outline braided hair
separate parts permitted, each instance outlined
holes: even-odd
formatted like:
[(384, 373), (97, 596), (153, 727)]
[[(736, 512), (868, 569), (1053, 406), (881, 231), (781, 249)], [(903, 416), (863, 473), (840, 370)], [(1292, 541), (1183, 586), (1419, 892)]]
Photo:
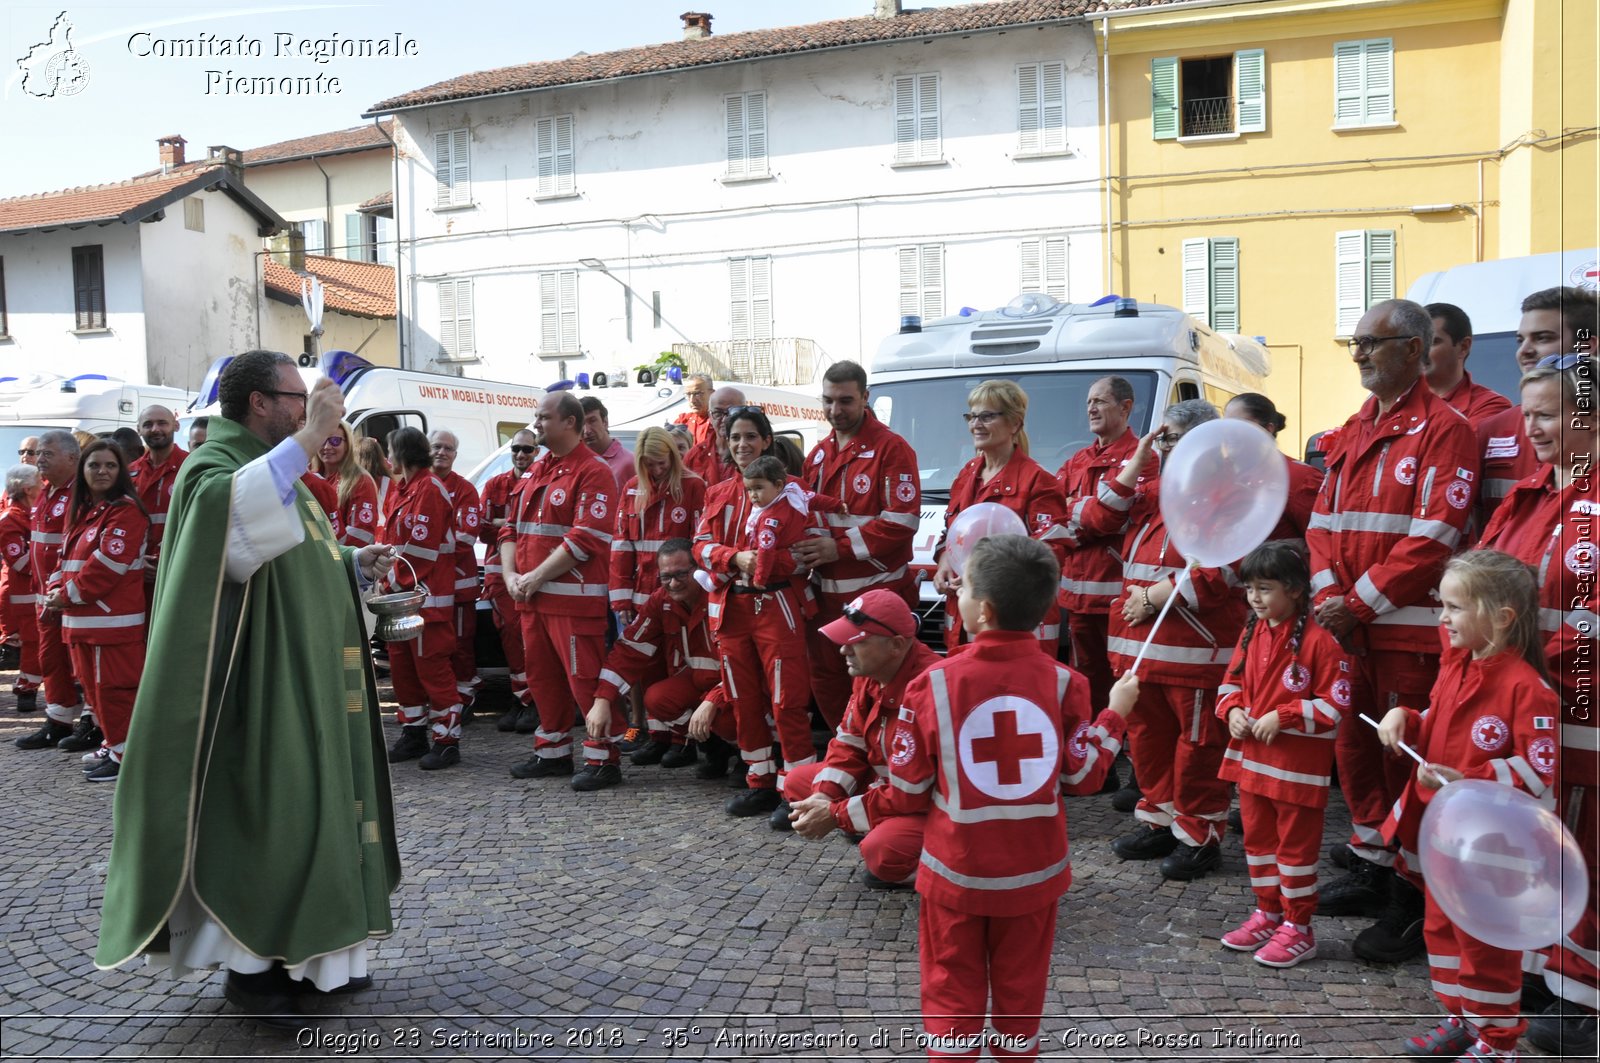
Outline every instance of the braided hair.
[[(1298, 595), (1298, 606), (1290, 640), (1292, 665), (1298, 665), (1298, 657), (1310, 615), (1311, 590), (1309, 564), (1301, 550), (1287, 540), (1266, 541), (1245, 556), (1240, 565), (1241, 581), (1274, 581), (1280, 583), (1291, 596)], [(1235, 676), (1243, 673), (1248, 656), (1247, 652), (1259, 620), (1253, 609), (1248, 616), (1237, 660), (1229, 674)]]

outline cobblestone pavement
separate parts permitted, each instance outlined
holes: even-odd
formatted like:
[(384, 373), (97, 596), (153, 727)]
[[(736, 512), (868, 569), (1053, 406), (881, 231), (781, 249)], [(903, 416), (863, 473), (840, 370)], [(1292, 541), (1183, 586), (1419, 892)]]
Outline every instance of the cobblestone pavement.
[[(15, 714), (9, 675), (0, 675), (0, 752), (12, 826), (0, 855), (0, 1051), (6, 1059), (83, 1057), (318, 1058), (807, 1059), (918, 1058), (917, 900), (913, 893), (868, 891), (855, 880), (859, 857), (840, 835), (815, 843), (722, 813), (727, 785), (661, 769), (625, 766), (626, 785), (596, 794), (574, 794), (563, 781), (513, 781), (506, 769), (529, 754), (531, 736), (496, 733), (491, 715), (467, 727), (460, 767), (432, 774), (403, 763), (393, 772), (405, 876), (395, 900), (397, 931), (371, 955), (375, 987), (285, 1033), (237, 1016), (222, 999), (219, 974), (176, 982), (133, 965), (103, 973), (91, 965), (109, 845), (112, 786), (83, 782), (75, 754), (15, 750), (13, 740), (38, 728), (40, 714)], [(1163, 882), (1152, 865), (1118, 862), (1105, 844), (1130, 823), (1099, 796), (1069, 801), (1075, 882), (1062, 906), (1043, 1027), (1045, 1058), (1371, 1058), (1397, 1055), (1403, 1037), (1438, 1020), (1421, 959), (1396, 968), (1365, 965), (1349, 949), (1361, 920), (1319, 919), (1319, 958), (1288, 971), (1270, 970), (1221, 947), (1216, 938), (1251, 909), (1241, 851), (1230, 838), (1224, 870), (1192, 884)], [(1342, 835), (1348, 821), (1336, 798), (1328, 836)]]

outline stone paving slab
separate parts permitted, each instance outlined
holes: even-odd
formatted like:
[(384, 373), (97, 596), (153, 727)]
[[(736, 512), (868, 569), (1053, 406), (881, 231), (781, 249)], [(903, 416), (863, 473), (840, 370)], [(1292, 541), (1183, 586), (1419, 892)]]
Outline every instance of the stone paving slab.
[[(101, 973), (91, 964), (109, 844), (112, 786), (84, 782), (74, 754), (15, 750), (13, 741), (39, 727), (40, 714), (16, 714), (8, 675), (0, 673), (0, 753), (12, 824), (0, 856), (0, 1054), (6, 1060), (82, 1058), (336, 1058), (829, 1060), (920, 1058), (915, 894), (869, 891), (856, 882), (858, 853), (838, 834), (816, 844), (722, 812), (728, 786), (679, 771), (625, 766), (625, 786), (577, 795), (561, 780), (522, 783), (506, 773), (531, 750), (531, 736), (497, 733), (490, 715), (468, 724), (460, 767), (430, 774), (404, 763), (392, 771), (405, 878), (394, 900), (397, 930), (371, 952), (375, 989), (310, 1013), (300, 1031), (272, 1031), (236, 1014), (222, 999), (220, 974), (175, 981), (136, 965)], [(1363, 920), (1320, 919), (1318, 959), (1286, 971), (1267, 969), (1217, 941), (1252, 906), (1238, 839), (1228, 840), (1224, 869), (1192, 884), (1164, 882), (1152, 864), (1118, 862), (1106, 842), (1131, 824), (1099, 796), (1069, 801), (1075, 884), (1062, 903), (1046, 1008), (1042, 1059), (1360, 1059), (1397, 1057), (1403, 1037), (1439, 1020), (1422, 960), (1391, 968), (1364, 964), (1349, 951)], [(1329, 838), (1343, 835), (1349, 821), (1338, 799), (1329, 811)]]

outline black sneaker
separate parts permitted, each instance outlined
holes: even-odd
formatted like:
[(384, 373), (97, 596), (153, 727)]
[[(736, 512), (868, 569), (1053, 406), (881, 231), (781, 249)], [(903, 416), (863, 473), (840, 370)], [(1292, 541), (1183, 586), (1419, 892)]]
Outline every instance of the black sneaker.
[(680, 745), (674, 745), (661, 757), (660, 764), (663, 768), (672, 769), (696, 764), (698, 760), (696, 742), (690, 741)]
[(737, 817), (749, 817), (767, 815), (780, 803), (781, 799), (775, 788), (767, 787), (747, 790), (728, 799), (724, 806), (727, 813)]
[[(616, 743), (618, 751), (623, 754), (630, 754), (642, 750), (650, 741), (645, 728), (630, 726)], [(581, 719), (577, 726), (583, 726)]]
[(1597, 1045), (1596, 1030), (1596, 1015), (1572, 1003), (1557, 998), (1543, 1012), (1528, 1019), (1526, 1035), (1529, 1042), (1543, 1051), (1552, 1055), (1595, 1058)]
[(1199, 846), (1181, 844), (1161, 862), (1160, 871), (1165, 879), (1180, 881), (1188, 881), (1199, 878), (1221, 866), (1220, 843), (1209, 843)]
[(91, 753), (85, 755), (82, 770), (85, 775), (91, 774), (104, 764), (110, 757), (110, 750), (103, 746)]
[(1394, 964), (1403, 962), (1421, 954), (1425, 947), (1423, 931), (1425, 901), (1423, 894), (1404, 878), (1391, 872), (1389, 877), (1387, 905), (1377, 922), (1363, 930), (1353, 939), (1352, 950), (1358, 957), (1371, 962)]
[(419, 761), (419, 769), (428, 771), (444, 769), (459, 764), (461, 757), (458, 743), (445, 744), (436, 742), (430, 751), (421, 757)]
[(306, 1021), (299, 1013), (296, 1003), (297, 989), (280, 965), (275, 965), (267, 971), (251, 975), (228, 970), (223, 994), (228, 1001), (247, 1015), (264, 1025), (277, 1029), (298, 1030), (305, 1027)]
[(521, 707), (515, 723), (515, 731), (520, 734), (532, 734), (538, 729), (539, 717), (536, 708), (531, 705)]
[(1130, 769), (1126, 783), (1112, 795), (1110, 804), (1114, 810), (1124, 813), (1132, 813), (1143, 796), (1142, 791), (1137, 781), (1135, 774), (1130, 765)]
[(400, 736), (388, 751), (388, 763), (398, 763), (420, 758), (428, 753), (430, 748), (425, 725), (409, 725), (403, 727)]
[(586, 766), (575, 774), (570, 783), (572, 790), (580, 792), (590, 792), (619, 785), (624, 781), (618, 764), (600, 764)]
[(794, 828), (790, 819), (791, 807), (787, 801), (781, 800), (768, 817), (769, 827), (775, 831), (784, 832), (793, 832)]
[(71, 726), (47, 719), (42, 727), (32, 734), (15, 740), (16, 747), (23, 750), (35, 750), (56, 747), (58, 743), (72, 734), (74, 730)]
[(81, 715), (69, 735), (61, 739), (56, 745), (59, 750), (67, 752), (81, 752), (90, 750), (100, 745), (104, 739), (104, 734), (94, 721), (92, 715)]
[(503, 733), (515, 732), (518, 719), (523, 709), (521, 704), (513, 700), (511, 706), (496, 719), (496, 730)]
[(120, 772), (120, 763), (108, 757), (105, 761), (93, 770), (85, 775), (85, 779), (90, 782), (115, 782)]
[(546, 758), (535, 756), (526, 761), (515, 765), (509, 770), (512, 777), (519, 779), (534, 779), (573, 775), (573, 762), (571, 757)]
[(1179, 843), (1168, 827), (1152, 828), (1141, 825), (1133, 831), (1111, 841), (1113, 852), (1122, 860), (1148, 860), (1166, 857), (1176, 849)]
[(632, 763), (639, 766), (647, 766), (659, 764), (672, 748), (671, 743), (652, 739), (650, 742), (634, 750), (630, 757)]
[(875, 875), (864, 866), (856, 878), (869, 889), (881, 891), (901, 891), (913, 889), (913, 882), (895, 882), (883, 879)]
[(21, 713), (30, 713), (37, 710), (37, 691), (33, 690), (14, 691), (16, 702), (16, 712)]
[(1346, 874), (1319, 891), (1318, 915), (1333, 916), (1355, 915), (1376, 918), (1383, 914), (1388, 898), (1387, 877), (1390, 873), (1388, 869), (1352, 854), (1350, 870)]

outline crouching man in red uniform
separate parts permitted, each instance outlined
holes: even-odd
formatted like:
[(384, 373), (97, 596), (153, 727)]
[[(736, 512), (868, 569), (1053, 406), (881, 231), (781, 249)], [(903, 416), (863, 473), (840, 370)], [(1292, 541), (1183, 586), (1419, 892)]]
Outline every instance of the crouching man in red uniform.
[(842, 606), (840, 618), (820, 628), (820, 634), (839, 648), (854, 683), (842, 720), (822, 762), (793, 769), (785, 782), (792, 813), (769, 822), (776, 829), (792, 829), (806, 838), (825, 838), (835, 827), (863, 836), (860, 846), (864, 866), (861, 879), (869, 888), (886, 889), (909, 887), (922, 853), (925, 815), (893, 815), (888, 806), (890, 743), (904, 690), (911, 681), (941, 660), (939, 656), (916, 639), (917, 623), (901, 594), (889, 589), (875, 589)]
[(1035, 1060), (1059, 898), (1071, 884), (1063, 795), (1096, 793), (1120, 746), (1137, 694), (1137, 680), (1127, 676), (1114, 686), (1109, 707), (1092, 722), (1088, 682), (1080, 673), (1039, 652), (1034, 630), (1056, 601), (1060, 569), (1047, 545), (1009, 534), (979, 541), (967, 563), (958, 599), (963, 629), (975, 636), (972, 643), (909, 683), (891, 742), (889, 804), (892, 812), (928, 815), (917, 888), (922, 897), (919, 933), (923, 1018), (931, 1059), (977, 1059), (985, 1043), (984, 1014), (992, 1015), (991, 1056), (1003, 1060)]

